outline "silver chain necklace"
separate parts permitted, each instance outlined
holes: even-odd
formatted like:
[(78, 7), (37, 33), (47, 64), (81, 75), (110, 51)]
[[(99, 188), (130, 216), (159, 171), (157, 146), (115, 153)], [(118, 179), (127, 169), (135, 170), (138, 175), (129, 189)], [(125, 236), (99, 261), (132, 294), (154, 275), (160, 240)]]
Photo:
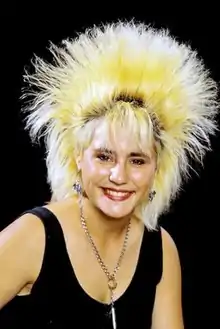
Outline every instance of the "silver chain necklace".
[(119, 258), (115, 267), (111, 275), (107, 267), (104, 263), (95, 244), (89, 231), (83, 213), (82, 197), (80, 197), (80, 217), (82, 226), (85, 233), (90, 243), (97, 260), (106, 276), (107, 276), (108, 283), (108, 287), (110, 291), (111, 299), (111, 313), (113, 329), (117, 329), (116, 320), (116, 316), (114, 302), (114, 290), (116, 289), (117, 285), (116, 275), (121, 265), (127, 246), (128, 239), (131, 225), (131, 218), (129, 221), (126, 232), (122, 249)]

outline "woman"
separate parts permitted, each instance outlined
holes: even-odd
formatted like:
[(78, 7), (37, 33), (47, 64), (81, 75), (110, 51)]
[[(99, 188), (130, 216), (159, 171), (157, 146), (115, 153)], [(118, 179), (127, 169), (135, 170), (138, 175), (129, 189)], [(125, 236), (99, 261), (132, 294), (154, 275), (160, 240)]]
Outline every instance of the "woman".
[[(188, 175), (189, 155), (201, 162), (206, 150), (210, 148), (209, 136), (215, 132), (215, 115), (218, 109), (216, 85), (195, 52), (188, 46), (179, 43), (165, 31), (158, 31), (134, 22), (120, 22), (99, 27), (95, 27), (78, 36), (75, 40), (66, 40), (63, 46), (50, 45), (55, 62), (50, 64), (37, 57), (34, 63), (36, 73), (25, 76), (28, 85), (36, 89), (35, 96), (24, 111), (28, 111), (26, 126), (33, 140), (44, 136), (47, 148), (48, 181), (51, 187), (52, 199), (50, 203), (38, 208), (28, 210), (3, 231), (0, 238), (0, 266), (1, 270), (0, 291), (0, 307), (9, 327), (14, 329), (18, 324), (32, 328), (36, 327), (77, 328), (124, 328), (183, 329), (183, 320), (181, 302), (181, 271), (177, 249), (171, 237), (158, 223), (159, 215), (166, 211), (181, 187), (182, 179)], [(34, 95), (32, 89), (23, 96)]]

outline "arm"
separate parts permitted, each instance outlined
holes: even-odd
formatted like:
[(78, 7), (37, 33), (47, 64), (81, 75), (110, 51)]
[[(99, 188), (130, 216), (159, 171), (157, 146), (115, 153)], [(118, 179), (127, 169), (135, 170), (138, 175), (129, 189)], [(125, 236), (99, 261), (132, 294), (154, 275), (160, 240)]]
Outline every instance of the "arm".
[(36, 217), (30, 214), (25, 214), (25, 215), (16, 220), (2, 231), (0, 234), (0, 309), (6, 304), (24, 288), (28, 283), (32, 283), (36, 280), (36, 276), (38, 275), (40, 266), (39, 261), (43, 254), (44, 244), (43, 240), (44, 236), (43, 226), (39, 219), (36, 220)]
[(174, 242), (169, 234), (162, 228), (163, 259), (163, 272), (161, 280), (157, 287), (152, 321), (152, 329), (184, 329), (182, 310), (181, 281), (181, 270), (178, 253), (177, 249)]

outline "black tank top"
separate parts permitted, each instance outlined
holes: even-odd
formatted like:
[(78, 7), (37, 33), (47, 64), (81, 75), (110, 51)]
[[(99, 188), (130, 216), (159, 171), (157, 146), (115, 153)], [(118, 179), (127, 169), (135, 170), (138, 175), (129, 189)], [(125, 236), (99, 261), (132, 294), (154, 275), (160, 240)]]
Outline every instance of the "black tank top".
[[(66, 248), (63, 232), (58, 220), (54, 214), (46, 208), (42, 207), (38, 207), (27, 211), (24, 213), (31, 213), (38, 216), (42, 221), (44, 225), (46, 242), (43, 261), (39, 277), (33, 287), (30, 295), (21, 296), (17, 296), (6, 305), (0, 312), (0, 329), (7, 328), (13, 329), (18, 328), (37, 328), (41, 329), (46, 328), (60, 328), (64, 329), (68, 328), (93, 329), (113, 329), (111, 319), (109, 315), (110, 307), (91, 298), (83, 289), (80, 285), (74, 273)], [(151, 329), (151, 323), (152, 313), (155, 297), (156, 287), (161, 278), (162, 272), (162, 249), (161, 228), (156, 231), (149, 231), (145, 229), (141, 246), (138, 262), (135, 273), (130, 284), (125, 292), (119, 299), (115, 301), (115, 305), (117, 320), (117, 329), (129, 329), (140, 328)]]

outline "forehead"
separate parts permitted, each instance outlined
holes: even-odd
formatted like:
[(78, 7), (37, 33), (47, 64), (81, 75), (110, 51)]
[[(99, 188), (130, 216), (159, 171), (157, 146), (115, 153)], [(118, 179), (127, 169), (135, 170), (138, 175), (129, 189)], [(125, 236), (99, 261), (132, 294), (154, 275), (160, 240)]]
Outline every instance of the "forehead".
[(142, 138), (126, 127), (117, 127), (109, 125), (104, 122), (99, 125), (95, 130), (93, 136), (90, 146), (92, 149), (96, 149), (103, 148), (111, 150), (119, 154), (128, 154), (132, 152), (138, 152), (153, 153), (153, 146), (146, 137), (145, 141), (142, 135)]

